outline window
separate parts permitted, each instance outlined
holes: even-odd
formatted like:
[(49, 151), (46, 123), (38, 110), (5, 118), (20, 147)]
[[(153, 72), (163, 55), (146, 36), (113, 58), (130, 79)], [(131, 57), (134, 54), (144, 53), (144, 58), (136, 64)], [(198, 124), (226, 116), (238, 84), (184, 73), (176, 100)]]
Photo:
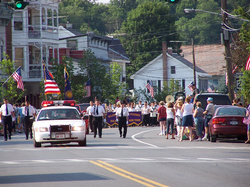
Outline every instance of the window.
[(171, 74), (176, 74), (175, 67), (176, 66), (171, 66)]
[(15, 12), (14, 15), (14, 30), (23, 30), (23, 19), (22, 12)]
[(67, 48), (70, 48), (70, 50), (77, 50), (78, 48), (77, 44), (77, 40), (67, 40)]
[(18, 68), (19, 66), (23, 67), (23, 66), (24, 58), (23, 60), (24, 57), (23, 52), (23, 48), (15, 48), (15, 67)]

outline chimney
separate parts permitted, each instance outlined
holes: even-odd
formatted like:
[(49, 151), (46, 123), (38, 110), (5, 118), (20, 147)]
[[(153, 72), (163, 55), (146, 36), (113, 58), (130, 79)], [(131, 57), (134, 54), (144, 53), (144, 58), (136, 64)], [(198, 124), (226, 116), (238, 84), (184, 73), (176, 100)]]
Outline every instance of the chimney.
[(163, 68), (163, 81), (167, 81), (168, 76), (167, 75), (167, 43), (168, 42), (164, 41), (162, 43), (162, 50), (163, 56), (162, 54)]
[(73, 28), (73, 24), (72, 24), (68, 22), (66, 24), (66, 29), (72, 29)]
[(168, 50), (168, 54), (172, 55), (173, 54), (173, 50), (172, 47), (169, 47)]

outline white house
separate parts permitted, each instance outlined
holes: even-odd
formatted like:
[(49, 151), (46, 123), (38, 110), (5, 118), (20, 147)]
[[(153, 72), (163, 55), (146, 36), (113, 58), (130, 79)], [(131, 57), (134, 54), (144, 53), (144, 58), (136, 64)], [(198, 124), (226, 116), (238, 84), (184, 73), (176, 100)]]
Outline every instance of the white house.
[[(193, 64), (180, 56), (180, 55), (170, 52), (173, 50), (169, 50), (169, 53), (166, 53), (167, 61), (164, 66), (164, 61), (163, 54), (161, 54), (150, 62), (135, 73), (130, 78), (134, 80), (134, 88), (139, 89), (146, 89), (145, 86), (148, 82), (148, 81), (152, 81), (155, 93), (163, 87), (163, 81), (170, 81), (171, 79), (178, 80), (180, 84), (180, 88), (184, 88), (186, 95), (192, 94), (188, 86), (194, 80), (193, 73)], [(196, 79), (197, 87), (201, 90), (207, 90), (208, 86), (208, 79), (212, 77), (209, 74), (197, 67), (196, 68)], [(165, 72), (166, 74), (164, 75), (164, 69), (168, 69)]]

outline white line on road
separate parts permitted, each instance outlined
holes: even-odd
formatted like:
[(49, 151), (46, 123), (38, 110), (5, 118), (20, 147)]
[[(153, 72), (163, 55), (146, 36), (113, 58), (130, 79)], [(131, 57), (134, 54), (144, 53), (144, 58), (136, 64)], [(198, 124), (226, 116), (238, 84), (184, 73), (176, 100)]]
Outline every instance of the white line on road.
[(152, 147), (158, 148), (158, 146), (148, 143), (142, 141), (135, 138), (135, 136), (139, 135), (140, 134), (155, 130), (157, 129), (150, 129), (152, 130), (148, 130), (140, 132), (131, 136), (132, 139), (140, 143), (151, 146)]

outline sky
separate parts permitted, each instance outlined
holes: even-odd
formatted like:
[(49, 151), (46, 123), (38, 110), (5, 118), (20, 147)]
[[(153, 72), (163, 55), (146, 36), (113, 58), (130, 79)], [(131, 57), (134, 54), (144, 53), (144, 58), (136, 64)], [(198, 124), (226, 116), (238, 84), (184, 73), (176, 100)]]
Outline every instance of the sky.
[(105, 3), (103, 4), (109, 3), (110, 0), (96, 0), (96, 2), (101, 3)]

